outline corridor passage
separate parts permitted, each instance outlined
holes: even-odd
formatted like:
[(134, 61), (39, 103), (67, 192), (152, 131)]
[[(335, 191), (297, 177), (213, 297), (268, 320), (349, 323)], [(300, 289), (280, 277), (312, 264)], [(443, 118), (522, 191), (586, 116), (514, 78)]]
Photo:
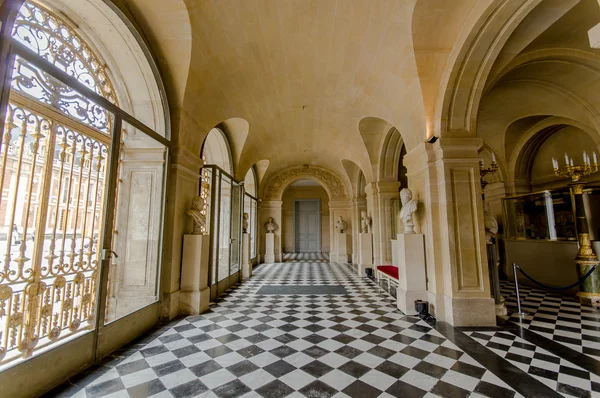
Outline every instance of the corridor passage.
[[(223, 295), (208, 313), (177, 320), (119, 351), (101, 365), (83, 373), (51, 392), (49, 396), (102, 397), (341, 397), (365, 398), (374, 397), (589, 397), (600, 393), (597, 361), (592, 358), (585, 369), (517, 337), (515, 327), (468, 330), (468, 335), (444, 323), (432, 326), (417, 318), (405, 316), (397, 310), (393, 299), (369, 280), (357, 277), (353, 266), (328, 263), (295, 262), (259, 266), (252, 278)], [(528, 366), (517, 360), (524, 357), (531, 351)], [(507, 346), (503, 354), (498, 348)]]

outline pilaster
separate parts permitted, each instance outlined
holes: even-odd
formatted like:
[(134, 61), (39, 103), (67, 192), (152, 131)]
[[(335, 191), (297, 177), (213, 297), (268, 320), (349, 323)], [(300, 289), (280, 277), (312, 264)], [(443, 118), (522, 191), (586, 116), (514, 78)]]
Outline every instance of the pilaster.
[(181, 268), (183, 235), (192, 231), (192, 222), (186, 214), (191, 205), (193, 197), (199, 193), (200, 171), (203, 165), (202, 159), (183, 147), (175, 147), (172, 151), (168, 181), (166, 211), (166, 219), (164, 231), (165, 249), (161, 275), (162, 297), (161, 304), (161, 318), (171, 319), (179, 314), (179, 308), (180, 274)]
[(391, 264), (392, 258), (391, 240), (392, 238), (392, 224), (393, 220), (391, 200), (399, 196), (399, 191), (400, 183), (396, 181), (381, 181), (369, 183), (365, 188), (367, 196), (367, 206), (372, 215), (372, 228), (374, 247), (374, 257), (375, 265), (380, 265)]
[(403, 160), (408, 172), (409, 187), (413, 192), (413, 197), (421, 202), (420, 207), (415, 216), (417, 231), (425, 235), (427, 266), (427, 287), (430, 304), (436, 317), (457, 326), (472, 326), (495, 325), (494, 301), (491, 296), (487, 263), (479, 171), (479, 161), (478, 150), (483, 142), (477, 138), (441, 138), (435, 144), (423, 143), (412, 149)]

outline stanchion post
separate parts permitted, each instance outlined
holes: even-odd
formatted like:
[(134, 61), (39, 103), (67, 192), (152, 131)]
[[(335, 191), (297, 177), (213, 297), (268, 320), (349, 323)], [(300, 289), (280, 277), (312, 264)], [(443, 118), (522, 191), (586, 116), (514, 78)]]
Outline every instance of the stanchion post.
[(513, 272), (514, 276), (515, 288), (517, 299), (518, 315), (520, 318), (524, 318), (526, 314), (526, 313), (523, 312), (521, 308), (521, 304), (519, 288), (517, 271), (517, 267), (516, 263), (513, 263)]

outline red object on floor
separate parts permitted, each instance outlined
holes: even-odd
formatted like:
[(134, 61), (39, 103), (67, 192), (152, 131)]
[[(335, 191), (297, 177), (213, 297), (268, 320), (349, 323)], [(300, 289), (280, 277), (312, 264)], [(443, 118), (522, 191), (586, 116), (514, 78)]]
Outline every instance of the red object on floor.
[(392, 278), (399, 279), (399, 274), (398, 267), (391, 265), (384, 265), (380, 266), (377, 266), (377, 270), (382, 272), (392, 277)]

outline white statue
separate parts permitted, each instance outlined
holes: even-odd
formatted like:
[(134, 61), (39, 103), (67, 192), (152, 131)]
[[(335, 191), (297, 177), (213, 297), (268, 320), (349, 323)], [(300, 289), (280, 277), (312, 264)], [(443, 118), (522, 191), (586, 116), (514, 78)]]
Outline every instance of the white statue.
[(197, 235), (201, 235), (205, 234), (206, 230), (206, 215), (202, 213), (203, 209), (204, 211), (205, 201), (201, 196), (195, 196), (192, 201), (192, 205), (190, 209), (186, 214), (192, 217), (194, 221), (194, 225), (192, 234)]
[(491, 239), (497, 234), (498, 230), (498, 223), (496, 219), (489, 212), (486, 206), (484, 204), (484, 222), (486, 242), (492, 243)]
[(366, 211), (361, 211), (361, 232), (364, 233), (368, 233), (371, 226), (372, 219), (369, 215), (368, 217)]
[(243, 221), (242, 223), (243, 233), (248, 233), (249, 221), (249, 214), (246, 212), (244, 212), (243, 215)]
[(416, 211), (418, 202), (414, 199), (412, 199), (412, 193), (409, 189), (405, 188), (401, 190), (400, 195), (402, 206), (400, 213), (400, 216), (404, 225), (404, 234), (415, 234), (414, 227), (412, 216), (415, 211)]
[(339, 218), (335, 226), (339, 233), (345, 233), (345, 231), (347, 227), (347, 223), (343, 220), (342, 216), (339, 216)]
[(264, 225), (267, 231), (267, 233), (272, 233), (278, 229), (278, 226), (274, 221), (273, 217), (269, 217), (268, 221)]

